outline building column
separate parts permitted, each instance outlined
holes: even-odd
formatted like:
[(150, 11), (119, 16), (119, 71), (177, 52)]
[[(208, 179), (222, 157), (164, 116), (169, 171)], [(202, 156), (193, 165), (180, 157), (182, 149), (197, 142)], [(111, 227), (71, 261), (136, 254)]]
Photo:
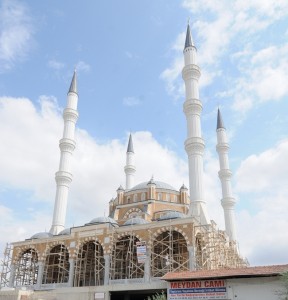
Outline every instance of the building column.
[(12, 287), (10, 288), (14, 287), (15, 273), (15, 268), (16, 270), (15, 265), (16, 264), (11, 264), (10, 269), (9, 285), (9, 287)]
[(43, 278), (44, 268), (44, 262), (42, 261), (38, 261), (38, 271), (37, 280), (36, 287), (39, 289), (41, 286)]
[(69, 272), (68, 285), (69, 287), (73, 287), (74, 272), (75, 266), (75, 260), (74, 258), (70, 258), (69, 261)]
[(104, 279), (104, 285), (108, 285), (109, 283), (110, 266), (110, 256), (109, 254), (105, 254), (104, 256), (105, 264)]
[(146, 250), (146, 258), (144, 266), (144, 282), (150, 282), (151, 274), (151, 252), (150, 248), (147, 247)]
[(187, 249), (188, 247), (189, 261), (189, 270), (191, 271), (195, 270), (195, 253), (194, 246), (188, 246)]

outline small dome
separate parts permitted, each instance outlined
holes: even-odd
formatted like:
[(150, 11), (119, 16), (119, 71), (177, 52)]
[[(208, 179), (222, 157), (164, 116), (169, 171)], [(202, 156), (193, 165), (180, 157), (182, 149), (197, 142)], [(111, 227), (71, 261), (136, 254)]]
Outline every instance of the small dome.
[(109, 217), (97, 217), (93, 219), (88, 223), (84, 225), (100, 224), (102, 224), (109, 223), (113, 225), (117, 225), (118, 227), (118, 223), (113, 219)]
[[(178, 191), (175, 188), (168, 184), (160, 181), (153, 181), (154, 184), (156, 184), (156, 188), (169, 190), (176, 191)], [(139, 190), (143, 189), (147, 189), (147, 185), (149, 182), (145, 181), (147, 182), (143, 182), (131, 188), (129, 191)]]
[(180, 189), (181, 190), (188, 190), (186, 186), (185, 187), (184, 182)]
[(144, 219), (139, 217), (135, 217), (135, 218), (128, 219), (123, 225), (125, 226), (128, 225), (132, 225), (145, 224), (149, 223), (148, 221)]
[(41, 232), (37, 233), (32, 236), (31, 235), (31, 239), (42, 239), (49, 238), (53, 236), (51, 233), (47, 232)]
[(117, 190), (118, 191), (124, 191), (124, 189), (121, 184)]
[(67, 228), (63, 230), (59, 233), (57, 234), (60, 235), (70, 235), (70, 228)]
[(171, 219), (182, 218), (186, 217), (186, 215), (180, 212), (176, 211), (170, 211), (160, 217), (158, 220), (167, 220)]

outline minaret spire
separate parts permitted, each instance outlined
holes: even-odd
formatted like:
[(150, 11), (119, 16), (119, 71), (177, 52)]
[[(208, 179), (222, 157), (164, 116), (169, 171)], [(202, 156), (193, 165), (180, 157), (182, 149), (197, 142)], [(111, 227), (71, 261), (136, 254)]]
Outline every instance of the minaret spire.
[(217, 130), (221, 128), (224, 129), (225, 129), (221, 114), (220, 110), (218, 107), (217, 118)]
[(193, 41), (190, 28), (190, 20), (188, 20), (186, 35), (185, 44), (184, 50), (189, 47), (195, 47)]
[(217, 130), (216, 128), (217, 136), (217, 144), (216, 149), (218, 153), (220, 166), (220, 170), (218, 173), (222, 188), (222, 198), (221, 203), (224, 211), (225, 225), (226, 233), (228, 234), (230, 241), (236, 241), (235, 213), (234, 212), (235, 200), (232, 193), (231, 182), (232, 173), (229, 167), (229, 160), (228, 156), (229, 146), (225, 127), (222, 118), (221, 113), (218, 107), (217, 122)]
[(76, 145), (74, 137), (75, 133), (75, 127), (78, 117), (77, 107), (78, 101), (77, 84), (76, 71), (74, 71), (73, 77), (71, 83), (67, 96), (67, 104), (65, 109), (63, 113), (64, 125), (63, 138), (59, 141), (59, 145), (61, 153), (60, 158), (59, 171), (55, 173), (56, 187), (56, 192), (52, 225), (49, 232), (55, 235), (65, 228), (65, 223), (69, 186), (72, 181), (71, 166), (71, 158)]
[(77, 94), (77, 81), (76, 70), (75, 68), (73, 75), (70, 86), (68, 93), (71, 92), (73, 92)]
[(190, 204), (189, 214), (199, 219), (201, 224), (209, 224), (210, 220), (207, 211), (203, 191), (203, 157), (205, 145), (202, 137), (200, 120), (202, 109), (202, 104), (199, 98), (199, 91), (198, 82), (201, 75), (200, 69), (197, 63), (197, 50), (193, 43), (189, 23), (188, 23), (187, 28), (185, 45), (183, 53), (184, 53), (184, 61), (185, 65), (182, 71), (182, 76), (185, 83), (186, 98), (183, 107), (187, 122), (187, 138), (185, 142), (185, 149), (188, 155), (189, 167)]
[(134, 175), (136, 171), (135, 165), (134, 162), (134, 153), (133, 142), (131, 132), (130, 134), (127, 148), (126, 157), (126, 164), (124, 168), (124, 169), (126, 176), (126, 188), (127, 190), (132, 188), (134, 185)]

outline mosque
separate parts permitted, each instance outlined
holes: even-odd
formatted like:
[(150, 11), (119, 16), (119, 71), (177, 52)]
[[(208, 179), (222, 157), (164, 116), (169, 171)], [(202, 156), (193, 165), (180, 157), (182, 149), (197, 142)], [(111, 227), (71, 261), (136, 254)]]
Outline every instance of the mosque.
[(197, 61), (197, 51), (192, 39), (188, 23), (184, 50), (184, 65), (182, 73), (186, 95), (183, 109), (187, 122), (187, 138), (184, 145), (188, 156), (189, 172), (189, 190), (184, 184), (179, 188), (152, 178), (148, 181), (135, 184), (134, 177), (136, 170), (134, 159), (137, 151), (133, 146), (133, 136), (129, 137), (124, 170), (126, 178), (126, 186), (117, 188), (117, 196), (109, 202), (109, 217), (97, 217), (79, 227), (65, 228), (65, 221), (69, 190), (69, 186), (72, 180), (71, 158), (76, 145), (74, 140), (75, 128), (78, 116), (77, 107), (78, 98), (77, 87), (77, 76), (75, 71), (67, 96), (67, 105), (63, 112), (64, 124), (63, 137), (60, 141), (60, 165), (55, 177), (56, 181), (56, 193), (52, 225), (50, 231), (37, 233), (23, 241), (13, 243), (6, 251), (6, 265), (1, 274), (1, 286), (16, 294), (21, 289), (21, 299), (107, 299), (132, 300), (141, 299), (166, 289), (168, 284), (161, 279), (166, 273), (199, 270), (214, 270), (246, 267), (249, 263), (239, 255), (235, 226), (234, 199), (231, 187), (231, 175), (228, 154), (229, 146), (225, 127), (219, 109), (217, 119), (217, 150), (219, 157), (219, 177), (222, 188), (222, 204), (225, 222), (225, 230), (219, 230), (215, 222), (209, 218), (203, 193), (205, 187), (203, 183), (203, 156), (205, 146), (201, 131), (201, 120), (202, 104), (199, 98), (198, 82), (201, 74)]

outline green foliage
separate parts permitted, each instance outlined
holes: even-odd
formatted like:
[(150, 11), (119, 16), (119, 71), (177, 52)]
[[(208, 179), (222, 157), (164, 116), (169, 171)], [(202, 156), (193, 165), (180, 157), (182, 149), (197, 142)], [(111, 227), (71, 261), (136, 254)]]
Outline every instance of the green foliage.
[(166, 296), (162, 290), (162, 293), (160, 294), (156, 293), (156, 294), (152, 296), (152, 299), (150, 296), (146, 299), (149, 300), (166, 300)]
[(278, 291), (277, 293), (280, 298), (280, 299), (287, 300), (288, 300), (288, 271), (282, 273), (280, 279), (282, 282), (283, 289), (282, 291)]

